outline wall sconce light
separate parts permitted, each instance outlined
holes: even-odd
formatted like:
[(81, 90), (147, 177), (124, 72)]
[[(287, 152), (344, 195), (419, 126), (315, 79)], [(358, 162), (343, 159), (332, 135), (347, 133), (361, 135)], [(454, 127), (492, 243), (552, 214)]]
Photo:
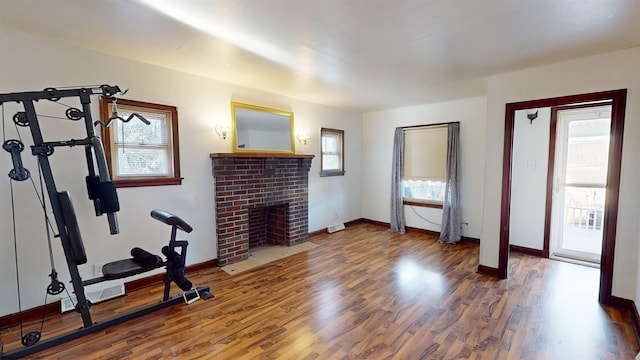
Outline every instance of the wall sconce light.
[(531, 110), (527, 110), (527, 117), (530, 121), (530, 124), (532, 124), (533, 120), (537, 118), (538, 114), (538, 110), (536, 108), (535, 111), (532, 108)]
[(231, 130), (232, 129), (228, 126), (222, 126), (218, 124), (217, 126), (216, 124), (215, 130), (219, 137), (219, 138), (223, 139), (226, 139), (227, 136)]
[(298, 142), (306, 146), (308, 139), (309, 141), (310, 135), (299, 133), (296, 136)]

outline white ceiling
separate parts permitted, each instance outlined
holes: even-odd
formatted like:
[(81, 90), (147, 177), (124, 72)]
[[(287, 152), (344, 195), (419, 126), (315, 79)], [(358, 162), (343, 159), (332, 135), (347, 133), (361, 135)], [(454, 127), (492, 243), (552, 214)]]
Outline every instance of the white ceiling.
[(640, 1), (636, 0), (199, 0), (0, 0), (0, 26), (11, 28), (59, 40), (77, 46), (283, 95), (340, 108), (367, 111), (485, 94), (485, 76), (640, 45)]

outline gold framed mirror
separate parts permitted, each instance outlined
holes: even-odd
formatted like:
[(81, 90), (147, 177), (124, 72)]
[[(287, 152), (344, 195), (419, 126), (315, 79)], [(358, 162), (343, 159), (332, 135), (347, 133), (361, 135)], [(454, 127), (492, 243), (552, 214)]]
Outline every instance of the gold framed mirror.
[(233, 131), (232, 136), (232, 140), (233, 152), (281, 153), (295, 153), (294, 130), (293, 112), (254, 105), (235, 102), (231, 102), (232, 120)]

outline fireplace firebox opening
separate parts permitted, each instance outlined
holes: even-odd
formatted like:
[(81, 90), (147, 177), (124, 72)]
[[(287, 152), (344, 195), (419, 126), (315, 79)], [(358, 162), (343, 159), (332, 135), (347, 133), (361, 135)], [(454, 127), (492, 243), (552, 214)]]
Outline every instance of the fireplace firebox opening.
[(254, 208), (248, 210), (249, 214), (249, 249), (268, 245), (283, 246), (287, 245), (287, 216), (289, 207), (289, 203), (270, 206), (261, 206)]

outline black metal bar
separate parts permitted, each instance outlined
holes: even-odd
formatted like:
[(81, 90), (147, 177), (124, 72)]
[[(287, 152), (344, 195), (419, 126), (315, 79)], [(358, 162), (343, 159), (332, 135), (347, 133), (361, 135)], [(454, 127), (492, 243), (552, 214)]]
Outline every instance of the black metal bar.
[(65, 89), (46, 89), (42, 91), (22, 92), (14, 93), (0, 94), (0, 103), (7, 102), (19, 102), (30, 101), (47, 100), (56, 101), (61, 98), (78, 96), (78, 97), (94, 95), (95, 94), (101, 94), (107, 96), (112, 96), (122, 92), (118, 86), (100, 85), (102, 86), (96, 87)]
[(108, 280), (103, 276), (95, 278), (86, 280), (83, 281), (83, 286), (87, 286), (95, 284), (106, 281)]
[[(90, 105), (91, 101), (90, 96), (92, 94), (83, 91), (80, 95), (80, 100), (82, 105), (84, 117), (85, 127), (86, 132), (88, 138), (92, 138), (96, 136), (93, 122), (92, 118)], [(113, 90), (121, 91), (117, 86)], [(106, 91), (103, 85), (102, 92), (103, 93)]]
[[(99, 138), (94, 136), (90, 138), (92, 145), (93, 152), (95, 153), (95, 158), (98, 170), (98, 174), (100, 182), (107, 182), (111, 180), (102, 143)], [(119, 228), (117, 219), (116, 214), (111, 212), (106, 214), (107, 216), (111, 234), (116, 234), (119, 232)]]
[[(95, 177), (96, 175), (94, 160), (93, 147), (92, 148), (93, 143), (91, 139), (95, 137), (95, 130), (93, 125), (93, 121), (91, 115), (90, 103), (90, 99), (86, 99), (89, 101), (84, 101), (84, 98), (82, 101), (83, 112), (85, 124), (85, 128), (88, 136), (89, 143), (85, 145), (85, 156), (87, 165), (88, 175), (90, 177)], [(95, 213), (97, 217), (101, 214), (99, 202), (95, 199), (93, 199)], [(111, 223), (110, 225), (110, 231), (111, 229)]]
[(177, 233), (177, 226), (175, 225), (173, 225), (171, 229), (171, 235), (169, 245), (172, 249), (173, 251), (173, 245), (176, 241)]
[[(11, 359), (15, 359), (30, 355), (35, 353), (87, 335), (141, 316), (148, 314), (166, 307), (174, 305), (185, 300), (179, 295), (158, 303), (100, 322), (95, 323), (85, 327), (50, 339), (44, 340), (30, 347), (21, 348), (13, 350), (4, 354), (2, 358)], [(210, 287), (197, 287), (198, 293), (208, 292)]]
[(167, 271), (167, 272), (163, 278), (164, 286), (163, 297), (163, 301), (167, 301), (168, 300), (170, 296), (170, 292), (171, 282), (172, 280), (169, 271)]
[(81, 146), (79, 145), (85, 146), (91, 144), (91, 140), (88, 138), (84, 139), (73, 139), (61, 141), (44, 142), (38, 146), (32, 145), (32, 155), (45, 154), (49, 154), (50, 155), (54, 147), (68, 147)]
[[(60, 237), (75, 294), (78, 301), (78, 309), (81, 313), (84, 325), (88, 326), (92, 324), (92, 320), (89, 311), (89, 306), (85, 295), (81, 277), (73, 255), (72, 245), (66, 229), (66, 224), (58, 196), (58, 192), (56, 186), (48, 156), (44, 154), (38, 154), (37, 157), (39, 165), (42, 170), (42, 174), (47, 190), (52, 209)], [(44, 142), (37, 118), (34, 105), (32, 100), (28, 101), (23, 101), (23, 104), (35, 147), (41, 146)]]

